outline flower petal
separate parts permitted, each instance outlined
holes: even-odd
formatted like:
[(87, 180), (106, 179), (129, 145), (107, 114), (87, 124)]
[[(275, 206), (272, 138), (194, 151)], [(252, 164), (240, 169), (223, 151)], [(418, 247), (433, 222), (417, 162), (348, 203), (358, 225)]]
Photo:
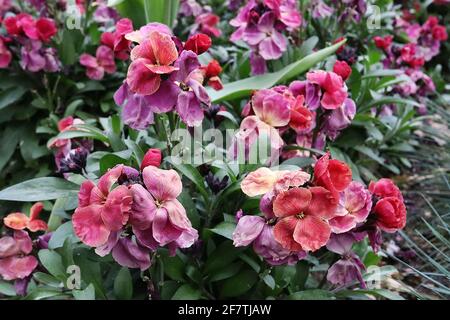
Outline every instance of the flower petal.
[(103, 208), (101, 212), (101, 216), (104, 223), (106, 227), (112, 231), (117, 231), (121, 229), (127, 222), (129, 218), (129, 213), (131, 209), (133, 198), (131, 193), (127, 186), (121, 185), (114, 189), (108, 196)]
[(148, 249), (143, 247), (139, 245), (134, 241), (128, 238), (121, 238), (116, 245), (112, 251), (112, 255), (115, 261), (119, 263), (122, 266), (130, 268), (138, 268), (143, 271), (149, 268), (151, 264), (150, 255)]
[(323, 221), (322, 219), (315, 216), (307, 215), (302, 219), (300, 219), (295, 228), (293, 235), (293, 237), (297, 243), (299, 243), (304, 250), (309, 251), (315, 251), (326, 245), (330, 237), (331, 233), (331, 229), (327, 222)]
[(3, 219), (5, 225), (10, 228), (16, 230), (22, 230), (26, 228), (29, 222), (29, 217), (23, 213), (17, 212), (15, 213), (11, 213)]
[(136, 229), (143, 230), (150, 228), (152, 222), (155, 216), (157, 208), (154, 200), (150, 193), (140, 184), (133, 184), (130, 189), (132, 193), (133, 197), (133, 203), (131, 208), (130, 221), (131, 225)]
[(4, 280), (10, 281), (8, 280), (22, 279), (30, 275), (36, 267), (37, 267), (38, 263), (37, 259), (33, 256), (26, 256), (24, 257), (11, 257), (0, 260), (0, 274)]
[(154, 219), (152, 227), (153, 235), (154, 239), (162, 246), (163, 246), (171, 242), (176, 240), (182, 234), (182, 230), (175, 227), (169, 220), (167, 210), (163, 208), (158, 209)]
[(331, 219), (336, 215), (336, 211), (338, 203), (332, 193), (326, 189), (322, 187), (312, 187), (309, 189), (312, 195), (311, 201), (309, 206), (306, 212), (309, 215), (320, 217), (324, 219)]
[(102, 205), (91, 205), (87, 207), (77, 208), (72, 218), (73, 226), (75, 233), (82, 242), (92, 247), (100, 246), (106, 243), (109, 237), (110, 231), (105, 225), (101, 217)]
[(233, 233), (233, 243), (235, 247), (246, 246), (252, 243), (260, 234), (265, 224), (264, 220), (265, 219), (259, 216), (245, 215), (239, 219), (239, 221)]
[(282, 219), (277, 222), (273, 230), (274, 236), (275, 238), (281, 245), (284, 248), (291, 251), (298, 251), (302, 250), (302, 246), (297, 242), (293, 238), (294, 231), (299, 220), (295, 217), (291, 216)]
[(150, 42), (157, 64), (162, 65), (169, 65), (176, 61), (178, 57), (178, 51), (176, 46), (170, 35), (163, 33), (155, 31), (150, 34), (148, 38)]
[(241, 183), (241, 190), (247, 195), (251, 197), (264, 194), (270, 191), (273, 187), (276, 181), (277, 177), (277, 173), (266, 167), (262, 167), (250, 173), (245, 177)]
[(281, 218), (284, 217), (292, 216), (303, 213), (310, 205), (312, 198), (310, 190), (303, 188), (293, 188), (281, 193), (275, 198), (273, 205), (273, 210), (276, 216)]
[(165, 170), (157, 168), (153, 166), (147, 166), (142, 173), (145, 186), (146, 186), (150, 193), (154, 196), (156, 200), (161, 201), (174, 199), (180, 194), (182, 190), (182, 186), (181, 179), (177, 172), (173, 170)]

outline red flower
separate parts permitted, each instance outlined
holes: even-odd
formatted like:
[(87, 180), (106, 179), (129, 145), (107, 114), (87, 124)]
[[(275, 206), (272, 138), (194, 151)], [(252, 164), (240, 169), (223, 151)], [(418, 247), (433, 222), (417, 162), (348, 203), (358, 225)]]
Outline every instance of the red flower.
[(194, 52), (198, 55), (199, 55), (205, 52), (210, 48), (212, 44), (212, 40), (211, 39), (208, 35), (199, 33), (193, 36), (188, 39), (185, 44), (184, 47), (185, 50), (190, 50)]
[(375, 36), (373, 39), (376, 46), (377, 47), (384, 50), (388, 49), (392, 43), (394, 37), (389, 35), (384, 37)]
[(423, 66), (425, 62), (423, 57), (420, 57), (416, 55), (416, 44), (412, 43), (411, 43), (404, 45), (401, 49), (401, 58), (404, 62), (408, 64), (413, 68), (417, 68)]
[(50, 40), (57, 32), (57, 29), (54, 20), (47, 18), (41, 18), (36, 21), (30, 14), (22, 13), (15, 16), (6, 18), (4, 21), (4, 24), (8, 34), (18, 36), (25, 34), (29, 38), (33, 40), (40, 40), (46, 42)]
[(406, 208), (403, 199), (403, 197), (399, 189), (392, 180), (384, 178), (376, 182), (371, 182), (369, 186), (369, 191), (376, 196), (380, 198), (377, 202), (373, 210), (376, 217), (376, 224), (381, 230), (391, 233), (403, 228), (406, 223)]
[(219, 16), (216, 15), (211, 13), (206, 13), (199, 15), (196, 19), (196, 24), (198, 24), (201, 32), (209, 36), (213, 37), (219, 37), (221, 34), (221, 30), (216, 27), (220, 20)]
[(57, 29), (55, 23), (52, 19), (44, 18), (40, 18), (40, 19), (36, 21), (35, 26), (38, 38), (40, 40), (44, 42), (48, 42), (57, 32)]
[(142, 171), (145, 167), (150, 166), (160, 167), (162, 159), (161, 149), (157, 149), (153, 148), (155, 149), (149, 149), (146, 153), (141, 164), (140, 168)]
[(297, 131), (303, 131), (308, 130), (311, 126), (313, 119), (313, 113), (309, 109), (304, 106), (304, 95), (299, 95), (296, 99), (295, 103), (291, 110), (290, 120), (289, 125), (292, 128)]
[(276, 217), (280, 218), (274, 228), (274, 235), (276, 240), (285, 248), (292, 251), (298, 251), (302, 250), (309, 251), (315, 251), (324, 246), (329, 240), (331, 233), (331, 228), (326, 220), (334, 218), (337, 207), (337, 202), (331, 192), (322, 187), (303, 188), (299, 187), (295, 187), (279, 194), (275, 199), (273, 203), (273, 211)]
[(39, 215), (43, 208), (43, 203), (39, 202), (33, 205), (30, 210), (30, 215), (29, 217), (23, 213), (19, 212), (11, 213), (3, 219), (6, 226), (12, 229), (17, 230), (22, 230), (26, 228), (33, 232), (40, 231), (44, 231), (48, 229), (46, 222), (40, 219), (39, 220)]
[(205, 80), (208, 84), (210, 86), (216, 90), (221, 90), (223, 87), (223, 85), (220, 78), (219, 79), (219, 75), (222, 71), (222, 68), (217, 60), (213, 60), (206, 66), (202, 66), (202, 70)]
[(322, 186), (331, 192), (337, 200), (339, 195), (338, 193), (345, 190), (348, 187), (352, 180), (352, 172), (348, 165), (338, 160), (332, 159), (330, 161), (330, 153), (328, 152), (319, 159), (315, 165), (314, 170), (314, 183), (318, 186)]
[(432, 30), (433, 38), (440, 41), (446, 41), (448, 38), (447, 32), (445, 27), (440, 25), (436, 25), (438, 26), (434, 26)]
[(7, 68), (11, 62), (12, 58), (12, 54), (8, 49), (5, 44), (4, 40), (0, 36), (0, 69), (5, 68)]
[(337, 60), (334, 65), (333, 68), (333, 72), (341, 76), (344, 81), (348, 79), (352, 72), (352, 68), (344, 61), (341, 61)]
[(4, 25), (6, 30), (9, 35), (18, 36), (23, 34), (24, 32), (24, 27), (33, 25), (34, 23), (33, 17), (31, 15), (24, 13), (20, 13), (19, 15), (7, 17), (3, 22)]

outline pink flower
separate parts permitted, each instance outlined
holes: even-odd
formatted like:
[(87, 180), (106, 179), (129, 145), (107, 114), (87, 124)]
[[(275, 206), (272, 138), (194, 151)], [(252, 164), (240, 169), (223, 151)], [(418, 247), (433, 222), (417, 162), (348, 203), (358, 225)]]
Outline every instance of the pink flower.
[(22, 230), (26, 228), (32, 232), (41, 231), (47, 231), (48, 227), (45, 221), (39, 219), (39, 215), (43, 208), (43, 203), (37, 202), (31, 207), (30, 211), (30, 215), (29, 217), (23, 213), (19, 212), (11, 213), (6, 216), (3, 220), (5, 225), (10, 228), (16, 230)]
[(350, 66), (348, 65), (346, 61), (341, 61), (337, 60), (334, 65), (333, 68), (333, 72), (334, 72), (340, 76), (341, 76), (344, 81), (346, 81), (350, 76), (352, 72), (352, 70)]
[(82, 183), (78, 196), (79, 201), (78, 206), (72, 218), (75, 234), (80, 238), (82, 242), (92, 247), (98, 247), (104, 245), (108, 240), (111, 233), (121, 230), (128, 221), (133, 200), (132, 194), (129, 188), (123, 184), (111, 189), (123, 173), (124, 169), (124, 165), (118, 165), (109, 171), (100, 178), (97, 185), (88, 179)]
[(180, 195), (182, 188), (181, 180), (178, 174), (173, 170), (165, 170), (157, 168), (153, 166), (148, 166), (144, 168), (142, 175), (146, 190), (142, 185), (136, 184), (132, 185), (131, 189), (133, 196), (133, 204), (131, 210), (130, 222), (138, 241), (141, 245), (153, 250), (159, 246), (163, 246), (167, 245), (174, 255), (176, 248), (185, 248), (190, 247), (198, 238), (198, 232), (193, 228), (184, 208), (176, 198)]
[(253, 95), (252, 100), (252, 104), (253, 110), (255, 114), (260, 120), (273, 127), (280, 127), (284, 126), (288, 124), (290, 120), (290, 104), (288, 100), (281, 94), (277, 92), (272, 89), (264, 89), (258, 91)]
[(97, 80), (101, 80), (104, 76), (105, 72), (109, 74), (113, 74), (116, 70), (116, 65), (114, 59), (114, 54), (112, 50), (106, 46), (102, 45), (97, 48), (96, 57), (85, 53), (80, 56), (80, 64), (86, 67), (86, 74), (90, 79)]
[(23, 231), (14, 231), (13, 237), (7, 236), (0, 238), (0, 275), (5, 280), (23, 279), (29, 276), (38, 265), (37, 259), (33, 256), (29, 255), (32, 250), (32, 242), (27, 232)]
[(128, 70), (127, 79), (127, 83), (131, 91), (144, 95), (150, 95), (156, 92), (160, 87), (162, 75), (169, 74), (178, 69), (172, 65), (178, 59), (178, 51), (176, 45), (169, 35), (156, 31), (150, 33), (148, 37), (145, 41), (133, 48), (131, 52), (131, 58), (132, 62)]
[(195, 32), (197, 28), (200, 32), (212, 37), (218, 37), (222, 34), (221, 30), (216, 27), (220, 20), (219, 16), (216, 15), (211, 13), (205, 13), (198, 15), (195, 20), (195, 23), (199, 26), (192, 31)]
[(333, 233), (342, 233), (347, 232), (366, 220), (372, 208), (372, 195), (361, 183), (354, 181), (340, 194), (340, 198), (338, 208), (336, 212), (337, 216), (330, 220), (329, 223)]
[(318, 84), (324, 92), (321, 99), (321, 104), (324, 109), (330, 110), (339, 108), (344, 102), (348, 95), (347, 90), (344, 83), (342, 78), (334, 72), (328, 72), (320, 70), (316, 70), (308, 73), (307, 78), (311, 83)]
[(12, 54), (11, 53), (6, 46), (5, 43), (1, 37), (0, 38), (0, 69), (5, 68), (7, 68), (11, 62), (12, 58)]
[(291, 265), (306, 257), (306, 253), (303, 251), (292, 252), (284, 248), (275, 240), (273, 230), (273, 225), (270, 225), (268, 221), (262, 217), (258, 216), (245, 215), (240, 218), (236, 227), (233, 233), (233, 243), (235, 247), (247, 246), (253, 243), (253, 248), (255, 252), (266, 260), (269, 264), (274, 265), (288, 264)]
[(161, 165), (162, 155), (161, 151), (160, 149), (150, 148), (145, 154), (141, 164), (140, 168), (142, 171), (145, 167), (150, 166), (158, 167)]

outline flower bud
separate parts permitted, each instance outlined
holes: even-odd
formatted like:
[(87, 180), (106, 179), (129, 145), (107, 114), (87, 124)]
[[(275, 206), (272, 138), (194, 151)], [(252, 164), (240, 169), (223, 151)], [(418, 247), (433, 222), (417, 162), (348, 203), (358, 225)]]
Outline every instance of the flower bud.
[(185, 44), (184, 47), (185, 50), (190, 50), (194, 52), (198, 55), (199, 55), (205, 52), (211, 47), (212, 43), (212, 41), (210, 37), (204, 34), (196, 34), (188, 39)]
[(158, 167), (161, 165), (162, 157), (161, 150), (157, 149), (149, 149), (146, 153), (142, 162), (140, 169), (142, 170), (146, 167), (149, 166), (153, 166)]

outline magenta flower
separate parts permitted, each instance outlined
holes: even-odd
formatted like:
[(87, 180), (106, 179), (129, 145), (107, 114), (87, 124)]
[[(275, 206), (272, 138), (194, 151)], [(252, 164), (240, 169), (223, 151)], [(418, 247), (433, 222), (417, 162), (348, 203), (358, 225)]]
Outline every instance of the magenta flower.
[(8, 50), (2, 37), (0, 35), (0, 69), (7, 68), (11, 62), (12, 58), (12, 53)]
[(341, 106), (336, 109), (332, 110), (329, 114), (325, 116), (324, 125), (322, 129), (325, 133), (330, 139), (335, 139), (343, 129), (347, 128), (351, 123), (356, 114), (356, 107), (355, 102), (351, 99), (347, 98)]
[(319, 85), (323, 91), (323, 94), (321, 100), (321, 104), (324, 109), (332, 110), (340, 107), (344, 102), (348, 95), (347, 90), (345, 84), (340, 76), (333, 72), (328, 72), (320, 70), (316, 70), (308, 73), (307, 78), (311, 83)]
[(86, 75), (91, 79), (95, 80), (99, 80), (103, 79), (105, 73), (112, 74), (116, 71), (116, 65), (114, 59), (114, 52), (108, 46), (102, 45), (97, 48), (96, 57), (85, 53), (81, 55), (79, 60), (81, 65), (86, 66)]
[(5, 236), (0, 239), (0, 275), (5, 280), (10, 280), (23, 279), (29, 276), (37, 266), (38, 262), (35, 257), (30, 255), (32, 248), (32, 242), (27, 232), (16, 230), (13, 236)]
[(207, 35), (211, 37), (218, 37), (222, 34), (221, 30), (217, 28), (217, 26), (220, 21), (220, 17), (214, 14), (208, 12), (199, 15), (196, 17), (195, 22), (194, 28), (192, 29), (191, 34), (195, 34), (199, 32)]
[(181, 180), (178, 174), (173, 170), (165, 170), (157, 168), (153, 166), (146, 166), (142, 172), (145, 188), (138, 184), (131, 185), (131, 190), (133, 194), (133, 204), (131, 210), (131, 215), (130, 222), (139, 244), (148, 248), (154, 250), (159, 246), (167, 246), (174, 255), (176, 248), (186, 248), (191, 246), (198, 238), (198, 233), (192, 226), (187, 216), (184, 208), (176, 198), (180, 195), (182, 188)]
[(340, 194), (340, 198), (336, 215), (338, 215), (329, 221), (333, 233), (343, 233), (349, 231), (354, 228), (359, 224), (364, 222), (367, 218), (372, 208), (372, 195), (361, 183), (354, 181)]
[(322, 19), (330, 16), (334, 13), (334, 9), (329, 6), (322, 0), (314, 0), (311, 2), (312, 10), (312, 17), (316, 19)]
[(41, 41), (37, 40), (26, 40), (21, 50), (21, 59), (20, 64), (23, 69), (33, 72), (37, 72), (42, 70), (46, 72), (57, 72), (60, 68), (60, 63), (57, 57), (56, 49), (52, 48), (44, 48)]

